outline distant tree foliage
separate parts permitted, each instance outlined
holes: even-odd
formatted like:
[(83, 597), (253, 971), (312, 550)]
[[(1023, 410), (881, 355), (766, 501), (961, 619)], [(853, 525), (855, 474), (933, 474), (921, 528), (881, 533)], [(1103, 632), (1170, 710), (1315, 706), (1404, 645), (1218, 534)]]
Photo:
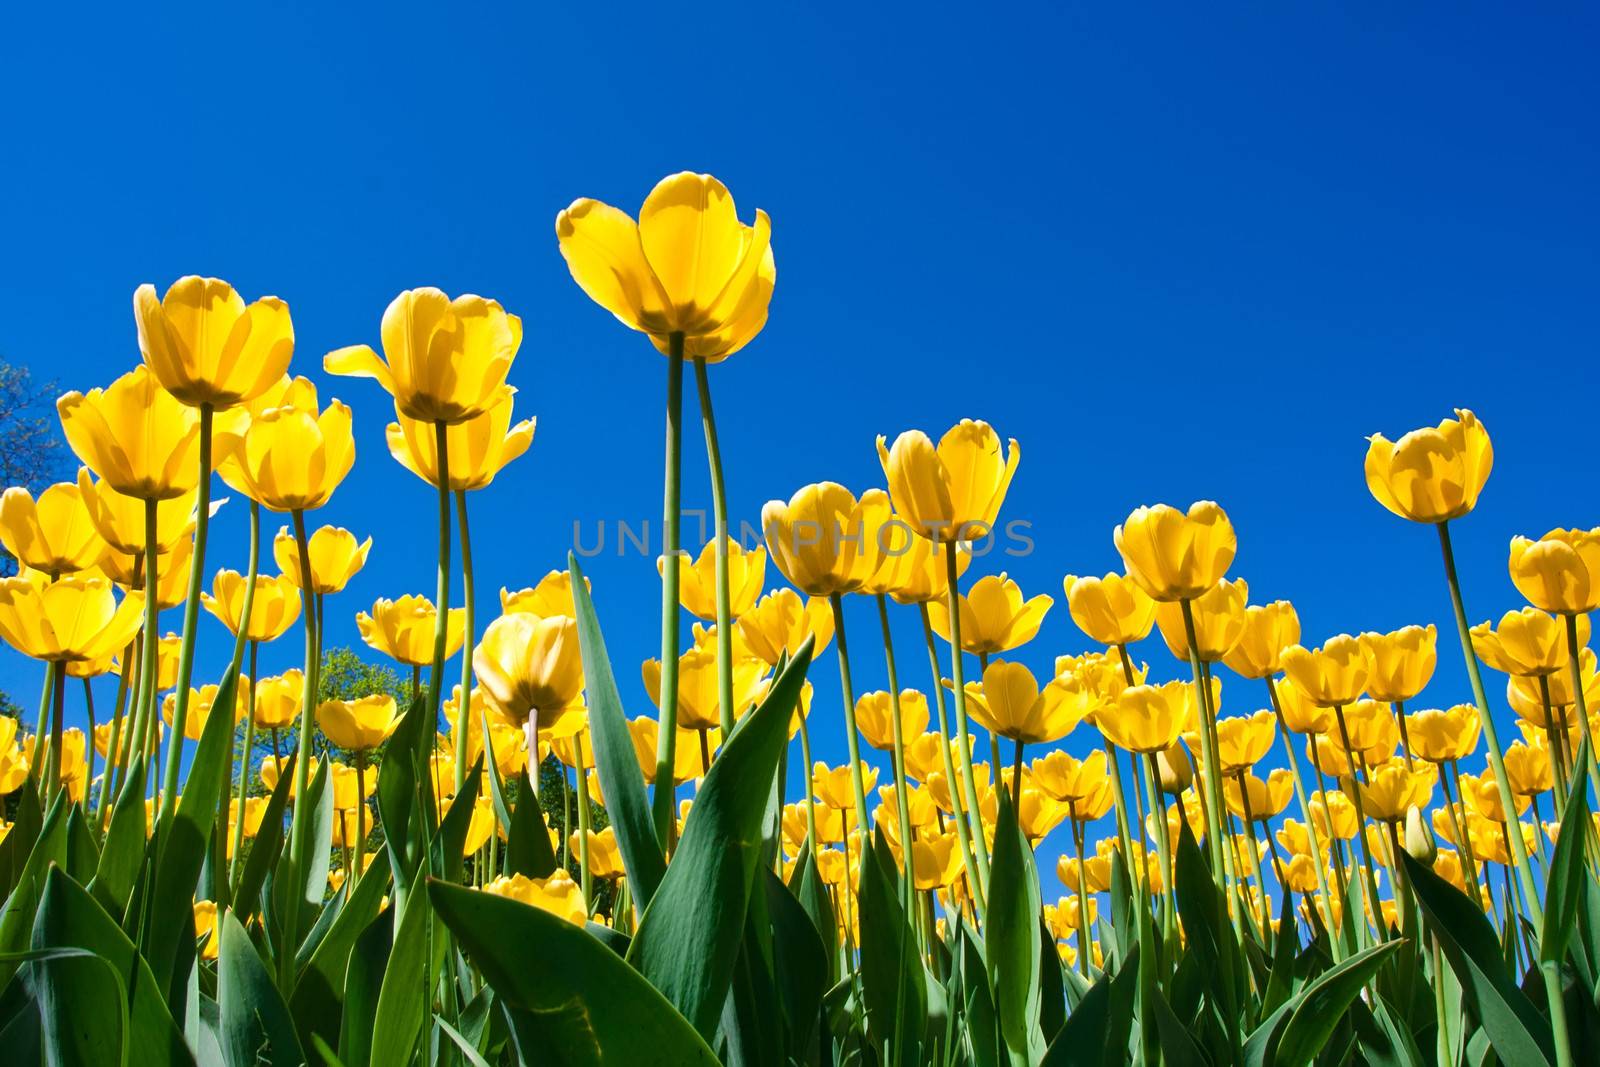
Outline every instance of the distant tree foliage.
[[(70, 463), (59, 432), (54, 406), (55, 382), (36, 382), (28, 369), (0, 358), (0, 489), (20, 485), (36, 495), (51, 483), (62, 479), (70, 473)], [(0, 574), (9, 575), (16, 573), (15, 560), (0, 550)]]

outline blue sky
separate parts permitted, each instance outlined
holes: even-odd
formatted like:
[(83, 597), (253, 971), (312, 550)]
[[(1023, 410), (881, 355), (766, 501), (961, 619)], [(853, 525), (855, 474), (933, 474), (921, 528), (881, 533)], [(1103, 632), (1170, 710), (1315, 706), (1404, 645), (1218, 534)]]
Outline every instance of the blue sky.
[[(1600, 159), (1593, 132), (1595, 16), (1566, 10), (1202, 11), (1187, 5), (1098, 12), (1026, 6), (979, 16), (971, 6), (838, 11), (712, 5), (543, 11), (398, 5), (362, 10), (279, 4), (273, 14), (123, 10), (56, 21), (39, 5), (12, 12), (12, 50), (0, 72), (8, 162), (0, 171), (0, 352), (71, 389), (103, 384), (138, 360), (130, 303), (135, 286), (203, 272), (290, 302), (299, 342), (294, 368), (355, 407), (358, 467), (317, 521), (376, 535), (371, 565), (328, 609), (331, 643), (359, 643), (352, 616), (377, 596), (433, 591), (433, 496), (385, 454), (388, 401), (374, 383), (322, 376), (325, 350), (375, 338), (382, 309), (400, 289), (427, 284), (495, 297), (524, 319), (526, 340), (510, 378), (539, 426), (531, 451), (472, 501), (482, 616), (501, 585), (524, 586), (563, 562), (576, 522), (659, 520), (663, 360), (576, 289), (555, 247), (555, 212), (585, 194), (634, 211), (657, 178), (680, 169), (710, 170), (730, 185), (747, 220), (758, 205), (772, 215), (779, 278), (769, 326), (756, 343), (712, 373), (736, 523), (809, 481), (881, 484), (873, 437), (977, 416), (1020, 440), (1024, 458), (1003, 514), (1032, 523), (1037, 552), (1005, 563), (1024, 589), (1059, 601), (1022, 658), (1042, 672), (1056, 653), (1087, 648), (1061, 603), (1061, 576), (1116, 567), (1111, 528), (1139, 503), (1215, 498), (1233, 515), (1253, 600), (1293, 599), (1312, 642), (1338, 632), (1441, 623), (1440, 671), (1421, 703), (1444, 706), (1468, 697), (1432, 532), (1396, 519), (1370, 499), (1360, 475), (1365, 433), (1397, 434), (1470, 405), (1491, 429), (1498, 457), (1480, 507), (1456, 532), (1473, 620), (1517, 606), (1504, 558), (1511, 535), (1600, 522), (1593, 490)], [(637, 663), (657, 650), (654, 561), (605, 555), (588, 567), (630, 713), (649, 708)], [(849, 605), (858, 688), (884, 685), (872, 607)], [(816, 669), (819, 754), (842, 754), (833, 653)], [(214, 526), (213, 563), (242, 568), (246, 512), (232, 504)], [(30, 706), (39, 689), (38, 666), (0, 653), (0, 686)], [(688, 506), (709, 506), (694, 409), (684, 448)], [(928, 684), (911, 612), (897, 619), (905, 684)], [(228, 647), (220, 624), (202, 617), (206, 679)], [(1225, 710), (1254, 711), (1263, 695), (1236, 680), (1225, 687)], [(1157, 638), (1136, 651), (1166, 677), (1179, 671)], [(274, 670), (299, 658), (293, 634), (263, 654)]]

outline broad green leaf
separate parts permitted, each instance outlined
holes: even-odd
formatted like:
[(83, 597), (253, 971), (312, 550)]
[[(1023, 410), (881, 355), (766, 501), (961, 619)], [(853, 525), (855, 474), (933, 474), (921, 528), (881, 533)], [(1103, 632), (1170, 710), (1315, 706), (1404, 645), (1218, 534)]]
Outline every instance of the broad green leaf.
[(284, 838), (284, 814), (294, 778), (294, 763), (298, 755), (291, 753), (280, 768), (278, 780), (269, 798), (257, 833), (252, 841), (234, 892), (234, 910), (246, 924), (260, 907), (262, 890), (268, 874), (277, 864)]
[(532, 786), (527, 767), (520, 771), (519, 797), (508, 827), (506, 858), (507, 869), (534, 878), (548, 877), (558, 866), (551, 845), (547, 822), (538, 796)]
[[(556, 916), (520, 902), (432, 880), (428, 892), (437, 911), (504, 1004), (521, 1012), (523, 1021), (538, 1037), (540, 1053), (553, 1063), (714, 1065), (717, 1061), (710, 1047), (672, 1005), (633, 968), (579, 927)], [(538, 965), (530, 967), (529, 946), (538, 946)]]
[(789, 1057), (802, 1063), (817, 1037), (822, 997), (829, 978), (828, 954), (826, 946), (805, 907), (770, 869), (762, 868), (762, 880), (765, 886), (767, 911), (772, 927), (773, 965), (784, 1017)]
[(231, 910), (223, 910), (217, 919), (221, 925), (217, 974), (220, 1041), (226, 1067), (291, 1067), (306, 1061), (287, 1010), (270, 974), (249, 937)]
[(859, 880), (860, 959), (859, 979), (867, 1032), (879, 1049), (889, 1048), (898, 1063), (909, 1064), (917, 1062), (927, 1020), (926, 986), (915, 937), (902, 908), (892, 856), (886, 869), (884, 859), (889, 849), (879, 826), (874, 847), (861, 853)]
[(143, 800), (143, 785), (146, 767), (143, 761), (139, 761), (130, 772), (138, 787), (137, 791), (124, 790), (117, 798), (96, 873), (88, 888), (114, 918), (120, 918), (126, 911), (131, 893), (143, 864), (148, 841), (146, 829), (146, 812)]
[(1497, 936), (1481, 910), (1468, 898), (1431, 870), (1402, 851), (1401, 859), (1414, 894), (1431, 930), (1461, 983), (1462, 991), (1501, 1060), (1522, 1067), (1545, 1067), (1554, 1062), (1554, 1043), (1548, 1024), (1506, 970)]
[[(718, 1045), (726, 1067), (756, 1067), (785, 1061), (785, 1020), (781, 1005), (767, 892), (760, 888), (751, 894), (747, 911), (745, 929), (729, 992), (722, 1011)], [(760, 868), (757, 877), (774, 878), (769, 868)], [(809, 927), (809, 919), (802, 917), (803, 923)]]
[(1310, 1062), (1324, 1047), (1335, 1028), (1343, 1019), (1349, 1006), (1388, 957), (1400, 948), (1401, 942), (1392, 940), (1380, 944), (1344, 961), (1305, 986), (1293, 999), (1291, 1012), (1270, 1058), (1275, 1067), (1299, 1067)]
[(1041, 911), (1039, 885), (1031, 850), (1020, 831), (1008, 789), (997, 789), (998, 809), (985, 920), (985, 960), (998, 1013), (1001, 1032), (1014, 1063), (1031, 1064), (1040, 1060), (1046, 1048), (1039, 1022), (1041, 929), (1038, 921)]
[(1205, 985), (1206, 998), (1215, 1006), (1215, 1013), (1232, 1031), (1233, 1042), (1242, 1044), (1240, 1033), (1244, 1024), (1241, 1007), (1245, 965), (1223, 896), (1218, 890), (1186, 820), (1180, 820), (1180, 835), (1174, 862), (1175, 895), (1188, 946), (1203, 971), (1212, 972)]
[[(347, 1067), (364, 1067), (368, 1064), (380, 989), (392, 946), (394, 927), (391, 909), (386, 909), (373, 919), (358, 935), (351, 952), (343, 979), (342, 1011), (338, 1013), (340, 1026), (339, 1041), (339, 1057)], [(313, 1033), (311, 1044), (318, 1047), (326, 1042), (321, 1033)]]
[(44, 813), (41, 808), (38, 795), (31, 788), (16, 792), (17, 801), (11, 829), (0, 843), (0, 898), (7, 897), (15, 887), (24, 865), (32, 851), (43, 824)]
[(426, 984), (427, 965), (431, 950), (429, 923), (431, 906), (427, 894), (412, 894), (404, 905), (378, 996), (369, 1062), (376, 1065), (408, 1063), (426, 1019), (432, 1017)]
[[(16, 887), (0, 909), (0, 954), (14, 953), (28, 949), (36, 911), (49, 867), (64, 863), (66, 854), (66, 801), (64, 793), (58, 795), (44, 819), (31, 851), (18, 874)], [(16, 961), (0, 960), (0, 986), (9, 981), (19, 968)]]
[(93, 879), (99, 865), (99, 848), (89, 828), (81, 805), (73, 804), (69, 809), (67, 828), (65, 869), (70, 876), (82, 886)]
[(485, 754), (481, 752), (468, 772), (461, 792), (450, 801), (450, 806), (441, 821), (438, 834), (443, 855), (445, 877), (451, 881), (461, 881), (464, 864), (463, 848), (482, 779), (482, 772)]
[[(1566, 958), (1568, 945), (1578, 923), (1588, 871), (1586, 864), (1585, 842), (1591, 832), (1586, 781), (1583, 775), (1576, 775), (1571, 786), (1554, 853), (1547, 875), (1542, 929), (1540, 935), (1539, 960), (1544, 963), (1561, 963)], [(1586, 732), (1575, 758), (1574, 767), (1582, 767), (1586, 764), (1589, 742)]]
[(1050, 1045), (1040, 1063), (1042, 1067), (1120, 1067), (1127, 1062), (1133, 1021), (1133, 1010), (1139, 969), (1143, 964), (1136, 943), (1115, 975), (1104, 975), (1092, 985)]
[[(703, 780), (671, 865), (642, 915), (627, 958), (709, 1042), (714, 1036), (737, 956), (763, 839), (763, 820), (770, 783), (786, 741), (789, 721), (810, 659), (809, 647), (804, 647), (774, 683), (760, 706), (748, 713), (724, 743), (722, 751)], [(583, 584), (575, 574), (575, 593)]]
[[(381, 854), (362, 874), (355, 886), (346, 889), (347, 896), (326, 936), (321, 940), (301, 974), (290, 998), (290, 1007), (302, 1045), (309, 1048), (311, 1035), (320, 1034), (325, 1040), (334, 1041), (339, 1037), (347, 970), (353, 948), (366, 929), (379, 916), (383, 895), (389, 884), (389, 857)], [(364, 1056), (371, 1040), (362, 1046)]]
[(569, 565), (584, 672), (595, 765), (632, 892), (641, 911), (647, 907), (665, 875), (666, 868), (634, 748), (588, 586), (574, 553), (569, 553)]

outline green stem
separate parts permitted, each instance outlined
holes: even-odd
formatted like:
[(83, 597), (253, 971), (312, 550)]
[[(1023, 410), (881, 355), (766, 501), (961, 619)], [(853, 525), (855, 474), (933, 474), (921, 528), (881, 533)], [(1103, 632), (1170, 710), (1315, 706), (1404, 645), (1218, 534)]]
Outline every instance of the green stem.
[(249, 692), (242, 760), (239, 770), (237, 789), (238, 818), (235, 825), (228, 873), (230, 888), (236, 890), (240, 876), (239, 859), (242, 850), (245, 804), (251, 767), (251, 757), (254, 741), (256, 702), (256, 682), (258, 642), (250, 641), (249, 646)]
[[(435, 421), (435, 442), (438, 482), (438, 553), (436, 591), (436, 618), (433, 652), (427, 692), (427, 707), (436, 723), (442, 694), (444, 664), (448, 643), (451, 531), (451, 504), (448, 447), (448, 425), (442, 421)], [(435, 733), (437, 726), (427, 729), (426, 743), (430, 749), (436, 744)]]
[(1365, 869), (1373, 922), (1382, 940), (1388, 940), (1388, 931), (1383, 922), (1375, 871), (1366, 832), (1366, 818), (1360, 785), (1357, 780), (1358, 767), (1349, 736), (1342, 706), (1335, 705), (1334, 710), (1348, 769), (1351, 786), (1349, 793), (1357, 814), (1358, 824), (1357, 836)]
[(467, 729), (470, 719), (473, 679), (472, 650), (475, 640), (475, 601), (473, 569), (466, 492), (459, 489), (454, 493), (461, 547), (464, 603), (464, 638), (461, 668), (460, 695), (453, 727), (455, 778), (454, 784), (457, 796), (463, 791), (467, 769)]
[(722, 459), (718, 440), (706, 363), (703, 358), (695, 357), (694, 362), (698, 395), (705, 437), (713, 503), (716, 612), (719, 713), (720, 725), (724, 738), (731, 734), (734, 724), (734, 700), (732, 674), (732, 623), (729, 580), (729, 544), (726, 493)]
[(652, 804), (657, 835), (664, 849), (669, 849), (675, 834), (675, 753), (678, 715), (680, 558), (682, 408), (684, 335), (676, 332), (669, 336), (667, 384), (663, 532), (661, 664), (658, 698), (659, 724)]
[(1325, 927), (1329, 932), (1335, 963), (1342, 962), (1342, 940), (1334, 935), (1328, 884), (1322, 857), (1320, 835), (1310, 813), (1299, 764), (1292, 740), (1293, 734), (1288, 730), (1273, 676), (1267, 675), (1265, 679), (1273, 712), (1282, 735), (1297, 800), (1312, 848), (1312, 864), (1316, 875)]
[[(260, 557), (260, 504), (251, 499), (249, 506), (250, 527), (246, 578), (244, 588), (244, 597), (232, 658), (234, 664), (242, 664), (253, 612)], [(302, 580), (310, 582), (309, 575), (303, 575)]]
[(173, 720), (173, 741), (168, 749), (161, 800), (161, 817), (163, 824), (169, 821), (176, 809), (184, 735), (193, 670), (194, 650), (200, 604), (200, 594), (204, 575), (212, 470), (212, 434), (213, 412), (210, 406), (203, 404), (199, 410), (199, 455), (200, 475), (197, 487), (195, 535), (184, 615)]
[(885, 594), (878, 594), (876, 598), (885, 652), (891, 708), (891, 733), (898, 820), (902, 850), (902, 865), (905, 875), (903, 882), (905, 901), (909, 914), (914, 908), (915, 900), (913, 847), (915, 830), (910, 821), (907, 778), (905, 772), (903, 726), (901, 718), (900, 691)]
[(120, 752), (121, 729), (130, 687), (130, 678), (135, 669), (133, 663), (136, 642), (130, 642), (122, 654), (118, 685), (106, 750), (106, 767), (102, 776), (97, 808), (98, 824), (103, 830), (106, 825), (110, 811), (109, 802), (112, 780), (124, 760)]
[(1567, 614), (1565, 618), (1570, 670), (1576, 714), (1582, 735), (1587, 741), (1588, 760), (1587, 767), (1598, 798), (1600, 798), (1600, 763), (1594, 750), (1594, 740), (1590, 731), (1588, 712), (1580, 663), (1581, 649), (1577, 628), (1577, 615)]
[(47, 783), (47, 809), (60, 791), (61, 781), (62, 748), (66, 671), (63, 663), (51, 663), (54, 669), (50, 672), (52, 694), (50, 720), (50, 734)]
[[(956, 542), (945, 543), (947, 584), (946, 595), (951, 634), (952, 682), (964, 797), (975, 849), (979, 879), (976, 885), (975, 910), (986, 906), (989, 870), (989, 857), (972, 765), (967, 723), (967, 714), (960, 618), (958, 553)], [(998, 776), (998, 766), (992, 772)]]
[(593, 890), (590, 860), (590, 844), (589, 839), (590, 825), (589, 794), (587, 789), (583, 733), (581, 729), (574, 737), (574, 751), (578, 765), (575, 772), (576, 778), (580, 872), (581, 886), (586, 909), (593, 907)]
[[(857, 829), (865, 834), (869, 826), (859, 748), (859, 736), (856, 724), (853, 690), (841, 595), (833, 592), (829, 597), (835, 625), (835, 634), (845, 720), (848, 757), (850, 761), (852, 786), (857, 818)], [(848, 833), (845, 846), (848, 850)]]
[(94, 741), (96, 721), (92, 684), (90, 678), (86, 677), (82, 681), (88, 726), (86, 736), (85, 755), (87, 762), (84, 803), (86, 807), (89, 800), (89, 787), (94, 779), (96, 752)]
[(932, 684), (941, 742), (941, 756), (946, 785), (968, 885), (975, 888), (978, 884), (978, 870), (971, 842), (969, 822), (963, 811), (957, 775), (951, 753), (951, 741), (947, 708), (938, 661), (937, 648), (926, 603), (919, 603), (919, 610), (932, 676)]
[(1202, 718), (1199, 731), (1202, 748), (1202, 760), (1206, 794), (1204, 812), (1207, 822), (1207, 835), (1212, 861), (1214, 882), (1227, 893), (1231, 906), (1233, 895), (1226, 885), (1225, 872), (1225, 850), (1221, 828), (1222, 793), (1214, 743), (1211, 732), (1211, 724), (1207, 721), (1210, 698), (1198, 652), (1198, 640), (1190, 601), (1186, 599), (1180, 601), (1197, 704)]
[[(309, 817), (308, 805), (305, 801), (308, 789), (310, 760), (318, 690), (317, 639), (313, 593), (309, 579), (311, 572), (308, 543), (303, 512), (297, 509), (291, 513), (298, 554), (300, 573), (308, 578), (301, 590), (305, 641), (305, 658), (301, 715), (294, 771), (294, 803), (290, 833), (290, 858), (299, 857)], [(297, 905), (299, 893), (290, 893), (291, 907)]]

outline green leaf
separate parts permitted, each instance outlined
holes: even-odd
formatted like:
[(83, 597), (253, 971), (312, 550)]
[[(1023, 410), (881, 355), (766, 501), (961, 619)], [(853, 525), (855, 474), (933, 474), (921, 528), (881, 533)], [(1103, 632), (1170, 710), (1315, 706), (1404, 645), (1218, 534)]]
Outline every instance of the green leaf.
[[(379, 994), (387, 962), (391, 951), (394, 926), (392, 908), (379, 913), (358, 935), (349, 958), (343, 982), (342, 1012), (336, 1012), (339, 1022), (339, 1057), (347, 1067), (368, 1067)], [(322, 1033), (313, 1033), (311, 1044), (318, 1046), (326, 1043)]]
[(770, 869), (762, 868), (766, 897), (766, 909), (771, 921), (774, 972), (779, 992), (790, 1059), (803, 1062), (817, 1036), (822, 999), (829, 977), (829, 963), (827, 949), (806, 908)]
[(508, 870), (534, 878), (548, 877), (557, 867), (556, 857), (552, 849), (547, 824), (539, 798), (531, 783), (526, 767), (520, 771), (519, 799), (508, 826), (506, 858)]
[[(785, 1062), (785, 1019), (782, 1011), (772, 941), (772, 921), (768, 911), (768, 897), (763, 888), (752, 893), (747, 910), (743, 939), (734, 970), (729, 994), (724, 1002), (719, 1033), (723, 1061), (726, 1067), (754, 1067)], [(761, 868), (757, 875), (773, 878), (770, 868)]]
[(1104, 975), (1094, 983), (1069, 1015), (1064, 1026), (1051, 1043), (1039, 1067), (1120, 1067), (1127, 1062), (1133, 1022), (1133, 1008), (1141, 959), (1136, 942), (1129, 950), (1127, 958), (1114, 975)]
[(93, 878), (98, 868), (100, 859), (98, 846), (88, 826), (81, 805), (73, 804), (69, 809), (67, 828), (67, 842), (65, 868), (68, 874), (81, 884), (85, 884)]
[(641, 910), (647, 907), (665, 875), (666, 865), (656, 833), (645, 786), (588, 586), (574, 553), (568, 554), (583, 666), (595, 765), (632, 894)]
[(998, 1011), (1001, 1032), (1014, 1063), (1033, 1064), (1041, 1058), (1046, 1048), (1039, 1022), (1041, 930), (1038, 919), (1041, 913), (1039, 885), (1031, 850), (1020, 831), (1008, 789), (997, 790), (998, 808), (985, 921), (986, 941), (985, 960)]
[(485, 754), (481, 752), (468, 772), (461, 792), (451, 800), (450, 807), (441, 821), (438, 834), (441, 844), (444, 862), (444, 874), (447, 880), (460, 881), (464, 867), (463, 848), (481, 783)]
[(427, 895), (414, 893), (405, 902), (378, 996), (369, 1062), (378, 1066), (409, 1063), (418, 1038), (422, 1033), (425, 1020), (431, 1016), (426, 978), (431, 946), (429, 923), (431, 909)]
[[(1539, 958), (1542, 963), (1560, 963), (1565, 959), (1570, 939), (1578, 923), (1587, 875), (1585, 844), (1590, 832), (1586, 782), (1582, 775), (1575, 775), (1571, 787), (1546, 882), (1543, 922), (1540, 937)], [(1574, 767), (1582, 767), (1587, 762), (1588, 742), (1587, 731), (1575, 758)]]
[[(16, 887), (0, 909), (0, 954), (16, 953), (29, 947), (29, 938), (48, 870), (53, 865), (61, 865), (66, 859), (66, 801), (63, 793), (58, 795), (44, 819), (32, 848), (18, 875)], [(0, 985), (6, 984), (16, 973), (18, 965), (14, 960), (0, 959)]]
[[(763, 821), (772, 778), (787, 740), (788, 725), (810, 658), (810, 648), (805, 646), (773, 684), (765, 700), (736, 727), (703, 780), (673, 860), (641, 918), (627, 958), (709, 1042), (714, 1036), (738, 952), (749, 898), (763, 842)], [(583, 584), (575, 574), (575, 593)]]
[(121, 917), (126, 911), (129, 899), (143, 863), (148, 842), (143, 787), (146, 765), (141, 759), (130, 773), (138, 787), (136, 791), (125, 790), (118, 796), (95, 875), (88, 888), (113, 917)]
[(269, 798), (257, 833), (246, 856), (234, 897), (234, 909), (241, 918), (246, 924), (262, 905), (261, 893), (268, 873), (276, 867), (284, 838), (284, 813), (294, 778), (294, 763), (298, 755), (292, 752), (279, 770), (279, 778)]
[[(618, 956), (580, 928), (551, 913), (508, 899), (433, 880), (427, 885), (434, 907), (504, 1004), (522, 1013), (521, 1021), (538, 1039), (539, 1054), (553, 1063), (714, 1065), (718, 1061), (707, 1043), (655, 988)], [(538, 946), (538, 965), (530, 965), (529, 946)]]
[(469, 1040), (453, 1027), (442, 1017), (442, 1016), (434, 1015), (434, 1021), (441, 1031), (453, 1041), (471, 1067), (491, 1067)]
[(1206, 998), (1215, 1005), (1217, 1016), (1232, 1030), (1235, 1042), (1243, 1025), (1241, 1005), (1245, 965), (1235, 932), (1229, 920), (1225, 899), (1216, 886), (1186, 820), (1180, 820), (1180, 836), (1174, 862), (1174, 887), (1179, 912), (1190, 950), (1203, 970), (1210, 970), (1214, 976), (1206, 983)]
[(0, 843), (0, 898), (8, 897), (15, 887), (24, 865), (33, 849), (43, 824), (43, 815), (37, 794), (32, 788), (16, 792), (17, 801), (11, 829)]
[[(123, 931), (90, 894), (57, 867), (48, 874), (32, 936), (32, 947), (38, 951), (77, 950), (97, 956), (105, 965), (84, 959), (58, 958), (47, 967), (33, 971), (47, 1045), (55, 1047), (55, 1063), (83, 1063), (94, 1067), (126, 1057), (126, 1062), (162, 1067), (192, 1064), (192, 1058), (152, 972)], [(105, 1008), (118, 1004), (122, 1017), (121, 1025)]]
[(1545, 1067), (1554, 1062), (1554, 1042), (1548, 1024), (1507, 972), (1498, 939), (1482, 911), (1469, 898), (1403, 851), (1400, 857), (1419, 906), (1461, 984), (1462, 992), (1502, 1061), (1524, 1067)]
[(873, 848), (862, 852), (859, 871), (860, 947), (859, 979), (867, 1033), (880, 1049), (888, 1047), (898, 1063), (917, 1063), (919, 1046), (927, 1021), (926, 986), (915, 936), (902, 909), (891, 856), (886, 870), (884, 859), (889, 849), (879, 826)]
[(1344, 1019), (1348, 1008), (1386, 959), (1400, 948), (1402, 942), (1389, 940), (1344, 961), (1305, 986), (1292, 1001), (1293, 1006), (1270, 1059), (1275, 1067), (1299, 1067), (1310, 1062), (1323, 1049), (1334, 1030)]
[(217, 919), (221, 924), (217, 973), (220, 1042), (227, 1067), (291, 1067), (306, 1061), (288, 1011), (271, 976), (247, 934), (231, 910), (223, 910)]
[[(348, 895), (327, 933), (318, 944), (297, 982), (290, 999), (290, 1007), (303, 1047), (311, 1047), (311, 1035), (320, 1035), (330, 1042), (339, 1037), (347, 971), (353, 950), (365, 930), (379, 916), (383, 895), (389, 883), (389, 860), (386, 854), (374, 859), (353, 888), (346, 888)], [(370, 1034), (368, 1042), (362, 1045), (362, 1056), (370, 1045)], [(387, 943), (383, 954), (387, 958)]]

